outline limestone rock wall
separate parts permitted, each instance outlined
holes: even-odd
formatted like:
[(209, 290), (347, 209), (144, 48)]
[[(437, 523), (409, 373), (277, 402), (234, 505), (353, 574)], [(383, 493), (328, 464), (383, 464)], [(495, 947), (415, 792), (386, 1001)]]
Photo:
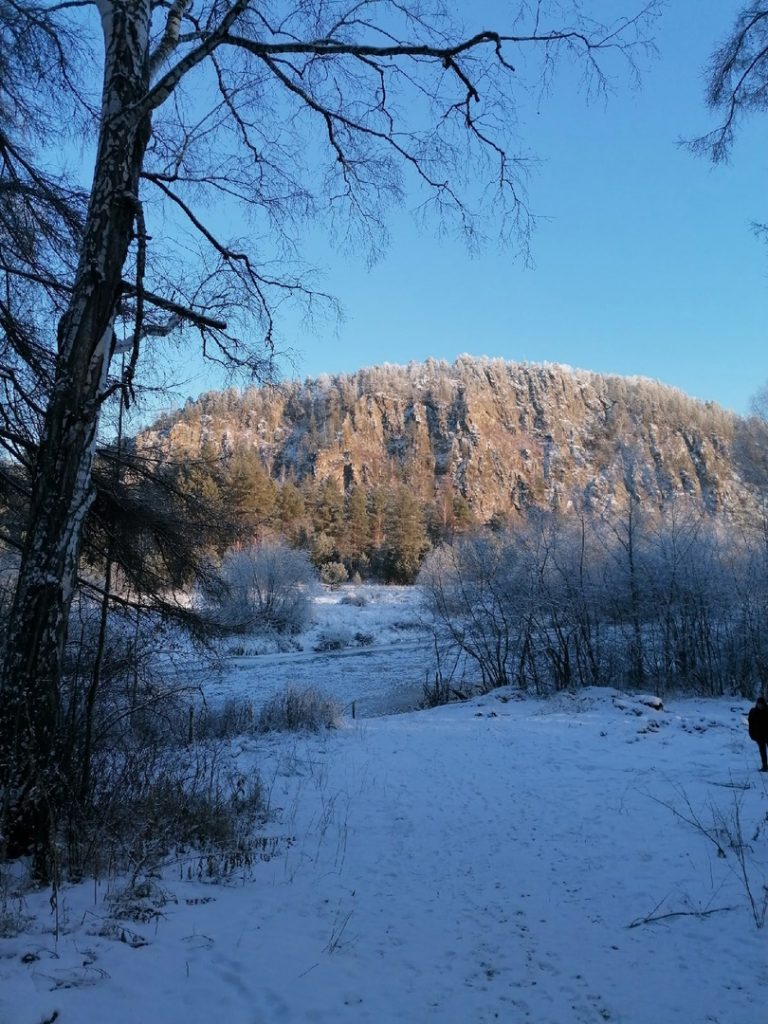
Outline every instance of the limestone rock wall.
[(279, 387), (209, 393), (159, 421), (139, 437), (136, 443), (157, 445), (178, 458), (210, 451), (226, 458), (240, 447), (254, 449), (267, 470), (276, 480), (335, 479), (343, 488), (358, 483), (370, 488), (403, 481), (426, 501), (446, 487), (465, 497), (478, 518), (485, 521), (497, 513), (525, 515), (534, 506), (562, 509), (622, 507), (630, 494), (657, 508), (680, 496), (713, 513), (736, 515), (755, 508), (768, 479), (768, 441), (764, 424), (746, 420), (648, 379), (607, 376), (554, 365), (541, 366), (463, 357), (452, 364), (438, 362), (369, 368), (354, 374), (289, 383)]

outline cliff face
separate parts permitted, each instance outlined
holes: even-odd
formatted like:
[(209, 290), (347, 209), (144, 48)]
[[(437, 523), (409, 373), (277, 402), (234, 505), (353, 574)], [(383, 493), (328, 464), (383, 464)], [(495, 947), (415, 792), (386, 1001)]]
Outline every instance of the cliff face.
[(139, 445), (157, 445), (176, 458), (197, 457), (204, 451), (225, 457), (245, 448), (257, 452), (265, 469), (277, 481), (334, 480), (345, 489), (356, 483), (368, 488), (404, 483), (424, 501), (433, 501), (442, 493), (461, 494), (481, 522), (495, 515), (526, 514), (531, 508), (578, 509), (622, 508), (632, 494), (648, 506), (659, 507), (682, 495), (708, 512), (738, 515), (755, 509), (768, 480), (768, 435), (764, 424), (744, 420), (710, 403), (702, 403), (653, 381), (602, 375), (556, 366), (537, 366), (463, 357), (451, 365), (441, 362), (377, 367), (350, 374), (267, 388), (211, 393), (159, 421), (136, 440)]

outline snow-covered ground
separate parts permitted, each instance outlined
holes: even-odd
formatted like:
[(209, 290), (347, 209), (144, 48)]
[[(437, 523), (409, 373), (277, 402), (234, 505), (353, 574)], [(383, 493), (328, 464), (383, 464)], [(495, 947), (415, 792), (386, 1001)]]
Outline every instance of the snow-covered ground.
[[(106, 898), (118, 883), (87, 883), (62, 890), (55, 916), (46, 891), (0, 905), (0, 919), (16, 919), (22, 930), (0, 939), (0, 1023), (5, 1024), (80, 1024), (295, 1024), (421, 1024), (525, 1024), (763, 1024), (768, 1018), (768, 926), (757, 928), (768, 880), (768, 785), (744, 726), (747, 701), (674, 699), (659, 710), (635, 695), (594, 689), (538, 701), (505, 690), (436, 710), (345, 721), (343, 727), (320, 735), (247, 737), (235, 743), (243, 770), (260, 772), (275, 813), (264, 829), (262, 859), (218, 885), (191, 879), (178, 867), (153, 882), (146, 920), (115, 920)], [(312, 682), (342, 687), (349, 659), (339, 658)], [(396, 641), (369, 660), (372, 693)], [(247, 672), (228, 676), (239, 691), (247, 690)]]

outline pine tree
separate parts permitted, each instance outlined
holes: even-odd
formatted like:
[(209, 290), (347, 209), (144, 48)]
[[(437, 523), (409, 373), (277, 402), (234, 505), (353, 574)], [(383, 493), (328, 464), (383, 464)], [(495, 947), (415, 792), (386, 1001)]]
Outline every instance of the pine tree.
[(280, 533), (293, 544), (296, 545), (303, 542), (307, 535), (307, 521), (305, 500), (303, 494), (292, 481), (287, 481), (278, 488), (275, 509), (275, 517)]
[(368, 509), (368, 502), (366, 489), (359, 485), (354, 485), (349, 491), (346, 497), (346, 525), (344, 553), (346, 559), (352, 572), (361, 572), (368, 562), (369, 547), (371, 538)]
[(418, 498), (405, 486), (399, 485), (392, 494), (387, 511), (386, 566), (387, 575), (392, 582), (409, 583), (415, 579), (423, 557), (430, 547), (426, 531), (422, 506)]
[(240, 536), (251, 540), (259, 540), (275, 519), (277, 500), (277, 488), (261, 464), (258, 455), (254, 450), (238, 450), (224, 470), (222, 486), (223, 495), (238, 523)]

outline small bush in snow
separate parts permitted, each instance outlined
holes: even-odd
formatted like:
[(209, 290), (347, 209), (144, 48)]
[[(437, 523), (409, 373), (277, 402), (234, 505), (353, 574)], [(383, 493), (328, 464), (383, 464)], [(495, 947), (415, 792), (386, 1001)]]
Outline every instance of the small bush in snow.
[[(104, 636), (100, 636), (100, 606), (81, 597), (73, 607), (59, 698), (67, 754), (57, 781), (63, 799), (51, 801), (49, 848), (45, 857), (54, 868), (52, 882), (128, 871), (139, 877), (181, 857), (213, 857), (223, 864), (244, 865), (252, 847), (254, 829), (266, 816), (266, 801), (256, 772), (244, 778), (227, 740), (234, 735), (254, 730), (255, 713), (248, 704), (231, 702), (215, 712), (200, 708), (191, 685), (176, 668), (179, 650), (186, 664), (192, 641), (181, 642), (173, 629), (166, 629), (155, 615), (145, 615), (137, 622), (133, 611), (110, 610)], [(8, 901), (0, 862), (0, 930), (11, 930), (17, 906)], [(0, 798), (0, 859), (5, 854), (2, 818), (6, 808)], [(98, 686), (94, 683), (94, 664), (99, 667)]]
[(303, 650), (302, 643), (293, 635), (265, 627), (258, 629), (258, 636), (249, 641), (241, 640), (226, 647), (225, 652), (228, 657), (255, 657), (267, 654), (299, 652)]
[(275, 695), (261, 710), (256, 727), (262, 732), (279, 731), (310, 731), (315, 732), (336, 727), (340, 719), (340, 710), (335, 702), (314, 688), (303, 689), (289, 688), (282, 693)]
[(352, 646), (353, 640), (351, 632), (345, 629), (337, 628), (339, 629), (327, 629), (319, 632), (312, 650), (316, 652), (338, 651)]
[(293, 549), (281, 542), (269, 542), (229, 552), (224, 559), (221, 567), (222, 591), (208, 598), (212, 616), (222, 627), (233, 632), (264, 631), (293, 634), (303, 631), (311, 621), (311, 596), (317, 577), (306, 553)]
[(259, 653), (259, 649), (254, 645), (247, 645), (243, 642), (239, 642), (234, 644), (229, 645), (226, 650), (227, 655), (231, 657), (257, 656)]
[(470, 694), (454, 687), (450, 679), (444, 679), (442, 672), (437, 670), (432, 679), (426, 678), (422, 690), (422, 700), (419, 706), (426, 709), (432, 708), (448, 704), (452, 702), (467, 700)]
[(352, 606), (362, 608), (368, 606), (369, 602), (365, 594), (357, 592), (352, 592), (344, 595), (341, 599), (340, 604), (348, 606)]
[(191, 718), (191, 728), (192, 736), (195, 741), (215, 739), (227, 739), (255, 732), (257, 719), (253, 705), (250, 701), (238, 698), (229, 698), (221, 706), (215, 707), (206, 706), (198, 709)]
[(70, 877), (100, 876), (105, 869), (118, 872), (130, 870), (132, 883), (157, 871), (164, 863), (214, 854), (230, 857), (234, 869), (245, 864), (241, 853), (250, 843), (255, 827), (267, 819), (266, 799), (258, 774), (243, 776), (227, 747), (222, 742), (195, 743), (187, 747), (168, 746), (157, 740), (142, 743), (125, 736), (122, 744), (106, 754), (95, 778), (90, 808), (69, 832), (62, 865)]
[(324, 562), (320, 569), (320, 577), (323, 583), (332, 587), (340, 586), (348, 580), (348, 573), (346, 568), (343, 563), (336, 561)]
[(29, 925), (31, 918), (25, 911), (23, 899), (21, 895), (11, 891), (5, 880), (0, 874), (0, 938), (14, 938), (26, 930)]

